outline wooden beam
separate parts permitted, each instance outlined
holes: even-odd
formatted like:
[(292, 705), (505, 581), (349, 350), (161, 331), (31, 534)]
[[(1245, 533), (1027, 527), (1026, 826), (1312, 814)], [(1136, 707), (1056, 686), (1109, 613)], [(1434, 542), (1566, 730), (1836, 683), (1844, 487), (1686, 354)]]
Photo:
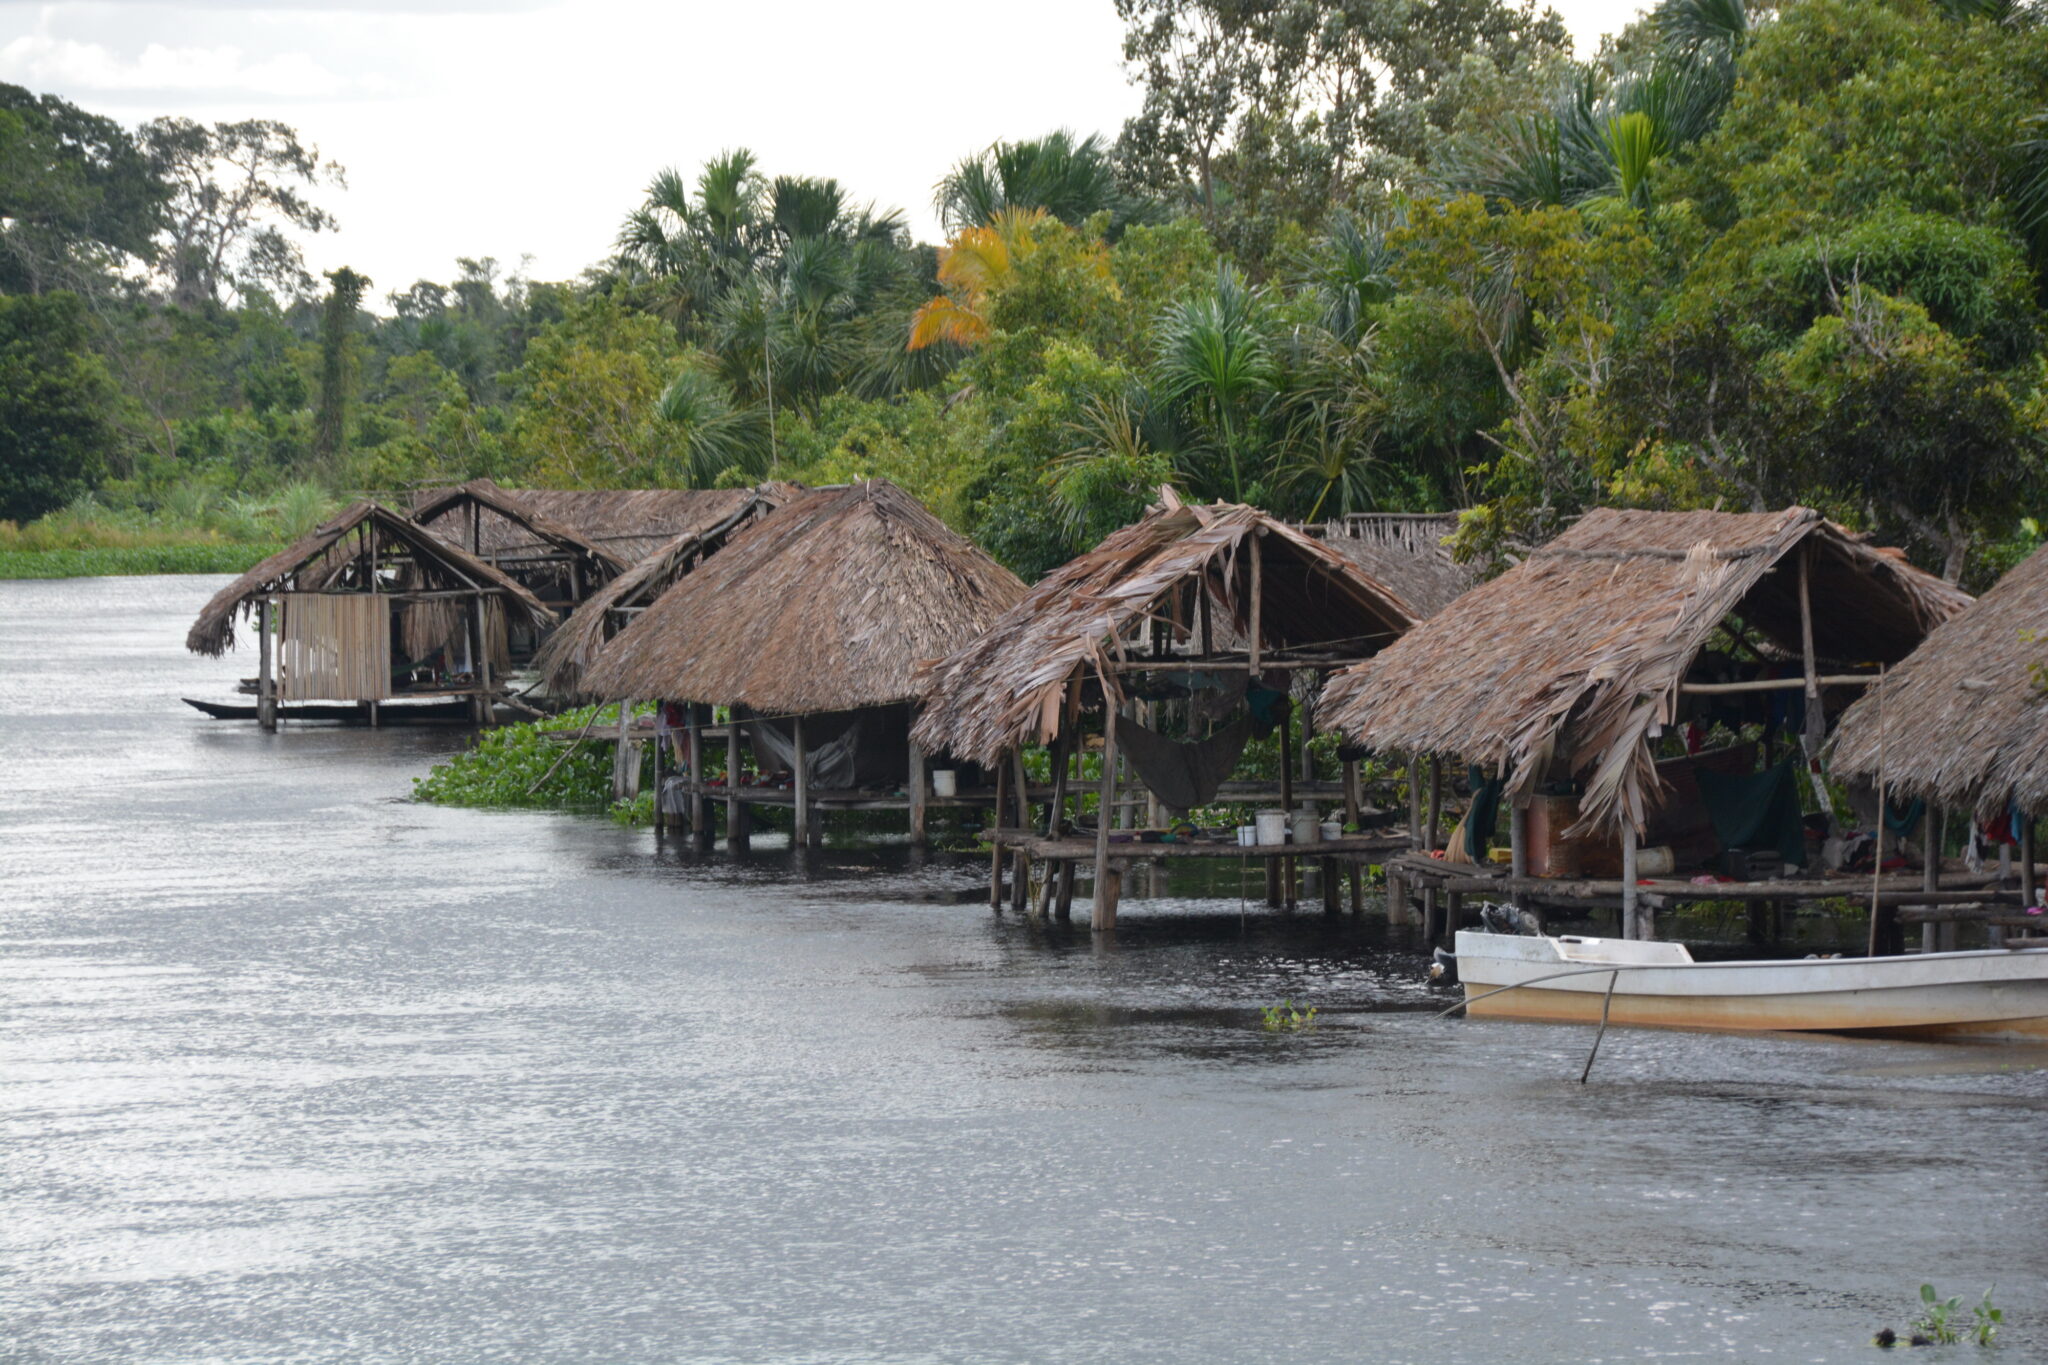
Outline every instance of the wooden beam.
[(1255, 527), (1250, 538), (1250, 555), (1249, 578), (1250, 588), (1249, 619), (1248, 670), (1253, 673), (1259, 672), (1262, 649), (1262, 564), (1261, 543), (1264, 528)]
[(750, 841), (750, 812), (739, 794), (741, 769), (740, 748), (741, 727), (737, 707), (729, 708), (729, 719), (726, 727), (726, 838), (729, 851), (747, 848)]
[(1679, 692), (1689, 695), (1719, 695), (1840, 686), (1865, 686), (1879, 682), (1880, 674), (1841, 674), (1820, 676), (1810, 675), (1799, 678), (1750, 680), (1726, 683), (1680, 683)]
[[(686, 703), (686, 734), (689, 801), (688, 808), (689, 830), (693, 843), (700, 845), (708, 843), (709, 831), (704, 782), (704, 750), (700, 709), (698, 703)], [(658, 750), (664, 747), (662, 738), (657, 734), (656, 745)], [(655, 800), (660, 801), (659, 788)]]
[(261, 730), (273, 732), (277, 729), (277, 691), (273, 663), (272, 623), (276, 610), (274, 597), (259, 598), (257, 605), (257, 619), (259, 634), (258, 720)]
[(908, 779), (906, 788), (909, 800), (909, 836), (913, 847), (924, 847), (928, 841), (927, 830), (927, 814), (928, 782), (925, 751), (913, 738), (908, 747)]
[(990, 867), (988, 904), (991, 910), (1000, 913), (1002, 907), (1001, 882), (1003, 847), (999, 832), (1003, 823), (1007, 796), (1009, 766), (1000, 755), (996, 762), (996, 784), (993, 808), (991, 812), (989, 832), (992, 846)]
[(1641, 937), (1639, 920), (1641, 912), (1637, 883), (1637, 832), (1632, 820), (1626, 820), (1622, 832), (1622, 871), (1621, 875), (1622, 921), (1622, 937), (1627, 940)]

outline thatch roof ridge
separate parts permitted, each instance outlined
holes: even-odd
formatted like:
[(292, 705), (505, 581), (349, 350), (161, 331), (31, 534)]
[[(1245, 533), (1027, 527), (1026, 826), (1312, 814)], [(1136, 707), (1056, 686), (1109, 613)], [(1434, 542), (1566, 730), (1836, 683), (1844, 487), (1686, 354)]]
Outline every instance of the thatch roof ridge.
[[(407, 546), (417, 560), (506, 595), (508, 608), (521, 611), (538, 627), (553, 623), (555, 616), (531, 592), (491, 565), (471, 555), (396, 512), (368, 500), (358, 500), (290, 546), (262, 561), (218, 591), (202, 610), (187, 635), (187, 650), (216, 658), (235, 645), (234, 618), (251, 598), (282, 589), (282, 580), (314, 567), (343, 537), (368, 520), (382, 533)], [(293, 590), (313, 590), (313, 585), (297, 585)]]
[(2011, 799), (2025, 812), (2048, 810), (2048, 698), (2037, 671), (2048, 658), (2048, 547), (2043, 547), (2013, 568), (1980, 599), (1936, 628), (1920, 646), (1843, 714), (1828, 754), (1829, 769), (1838, 776), (1883, 777), (1888, 788), (1950, 808), (1973, 810), (1981, 819), (1995, 817)]
[(1616, 829), (1641, 817), (1657, 781), (1646, 737), (1650, 728), (1672, 718), (1683, 673), (1724, 616), (1745, 601), (1757, 631), (1798, 651), (1796, 575), (1775, 579), (1776, 568), (1802, 541), (1814, 544), (1816, 653), (1855, 662), (1903, 657), (1931, 629), (1969, 600), (1966, 595), (1803, 507), (1758, 513), (1597, 509), (1508, 572), (1473, 589), (1379, 656), (1331, 680), (1320, 712), (1324, 725), (1372, 747), (1409, 753), (1438, 752), (1504, 768), (1516, 793), (1529, 791), (1560, 752), (1587, 786), (1582, 808), (1591, 825)]
[(718, 554), (679, 581), (601, 651), (582, 684), (588, 694), (740, 705), (765, 714), (798, 714), (909, 702), (917, 664), (952, 651), (981, 633), (1024, 592), (1022, 582), (895, 485), (879, 479), (804, 494), (734, 536)]
[(913, 733), (926, 748), (985, 763), (1018, 744), (1045, 742), (1057, 731), (1059, 706), (1075, 669), (1102, 665), (1105, 647), (1141, 621), (1164, 594), (1220, 562), (1227, 579), (1246, 540), (1256, 534), (1286, 549), (1330, 591), (1395, 634), (1411, 625), (1416, 615), (1399, 594), (1320, 541), (1253, 507), (1220, 503), (1206, 506), (1168, 502), (1044, 577), (979, 640), (928, 668), (919, 688), (925, 703)]
[(534, 658), (534, 666), (556, 697), (583, 697), (582, 678), (610, 638), (609, 612), (644, 592), (656, 597), (681, 576), (691, 556), (704, 550), (708, 542), (729, 534), (748, 518), (781, 506), (803, 490), (797, 485), (779, 483), (759, 486), (750, 498), (713, 525), (681, 533), (588, 596), (546, 640)]
[[(413, 509), (412, 519), (425, 527), (467, 502), (473, 502), (559, 548), (577, 551), (608, 567), (613, 573), (622, 572), (631, 566), (628, 557), (603, 546), (566, 524), (537, 510), (521, 495), (508, 491), (486, 476), (429, 495)], [(459, 529), (454, 535), (441, 534), (464, 550)]]
[[(517, 501), (532, 514), (544, 517), (631, 564), (657, 551), (668, 541), (718, 522), (753, 495), (752, 489), (503, 489), (499, 492)], [(504, 553), (521, 547), (507, 538), (503, 524), (486, 523), (484, 552)], [(414, 506), (425, 506), (455, 490), (433, 489), (416, 494)]]
[(1352, 561), (1370, 576), (1395, 588), (1423, 619), (1438, 612), (1480, 580), (1475, 567), (1458, 562), (1442, 541), (1457, 529), (1461, 514), (1454, 511), (1437, 513), (1373, 513), (1353, 514), (1303, 529)]

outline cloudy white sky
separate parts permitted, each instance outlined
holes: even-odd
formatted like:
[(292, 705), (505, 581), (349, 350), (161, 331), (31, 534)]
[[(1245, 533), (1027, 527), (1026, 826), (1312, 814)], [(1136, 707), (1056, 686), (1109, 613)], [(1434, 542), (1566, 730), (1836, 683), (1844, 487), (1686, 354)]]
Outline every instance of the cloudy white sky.
[[(342, 228), (314, 243), (309, 256), (322, 269), (348, 263), (374, 278), (376, 298), (420, 278), (449, 279), (455, 256), (530, 257), (535, 278), (567, 278), (606, 254), (615, 228), (653, 171), (669, 163), (691, 168), (725, 146), (749, 145), (768, 171), (835, 175), (861, 198), (907, 209), (920, 236), (937, 237), (929, 205), (932, 182), (957, 158), (988, 143), (1064, 126), (1113, 134), (1136, 101), (1119, 62), (1121, 29), (1111, 0), (1041, 0), (1020, 23), (1017, 8), (927, 1), (788, 0), (772, 5), (694, 0), (335, 0), (306, 4), (240, 0), (195, 4), (134, 0), (31, 4), (0, 0), (0, 79), (57, 95), (131, 124), (169, 112), (205, 121), (263, 116), (285, 120), (347, 169), (348, 188), (323, 193)], [(1636, 0), (1553, 0), (1585, 52), (1636, 12)]]

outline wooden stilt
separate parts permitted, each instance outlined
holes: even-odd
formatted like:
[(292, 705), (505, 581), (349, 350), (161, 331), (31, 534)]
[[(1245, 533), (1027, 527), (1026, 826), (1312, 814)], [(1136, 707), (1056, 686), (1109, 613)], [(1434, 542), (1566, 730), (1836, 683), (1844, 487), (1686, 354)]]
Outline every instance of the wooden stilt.
[(1116, 911), (1116, 890), (1112, 885), (1112, 874), (1109, 862), (1109, 837), (1111, 813), (1115, 799), (1116, 741), (1116, 706), (1113, 696), (1104, 695), (1104, 741), (1102, 758), (1101, 807), (1098, 815), (1093, 873), (1094, 879), (1094, 902), (1090, 928), (1095, 932), (1113, 931)]
[(664, 787), (667, 775), (669, 747), (664, 736), (658, 734), (652, 750), (653, 763), (653, 797), (651, 824), (658, 840), (666, 833), (669, 821), (666, 808)]
[(912, 846), (921, 847), (928, 843), (927, 824), (928, 782), (926, 756), (921, 745), (914, 740), (909, 744), (907, 788), (909, 807), (909, 837)]
[(1006, 814), (1009, 765), (998, 758), (996, 765), (996, 782), (995, 797), (989, 824), (989, 835), (992, 843), (989, 882), (989, 907), (1000, 914), (1003, 907), (1002, 886), (1002, 870), (1005, 849), (999, 834)]
[(2035, 818), (2031, 812), (2022, 812), (2022, 823), (2020, 853), (2023, 899), (2024, 905), (2031, 906), (2039, 903), (2036, 857)]
[(809, 758), (805, 719), (801, 714), (793, 717), (794, 763), (794, 826), (791, 846), (809, 848), (817, 846), (819, 836), (811, 805)]
[(1058, 865), (1058, 889), (1054, 904), (1054, 917), (1061, 921), (1070, 921), (1075, 881), (1075, 861), (1071, 859), (1061, 859)]
[[(1342, 765), (1345, 817), (1347, 827), (1355, 825), (1361, 812), (1359, 765), (1355, 759), (1344, 761)], [(1353, 856), (1346, 863), (1350, 894), (1350, 909), (1353, 914), (1363, 913), (1363, 871), (1360, 860)]]
[[(1291, 708), (1282, 708), (1279, 726), (1281, 804), (1291, 828), (1295, 812), (1293, 788), (1293, 752), (1291, 740)], [(1282, 901), (1287, 908), (1293, 909), (1297, 902), (1297, 877), (1296, 860), (1290, 854), (1278, 861)]]
[(1454, 941), (1456, 932), (1463, 924), (1463, 893), (1445, 892), (1445, 925), (1442, 930), (1444, 937)]
[[(1936, 807), (1929, 807), (1923, 816), (1922, 833), (1922, 889), (1930, 892), (1938, 890), (1942, 839), (1942, 811)], [(1947, 931), (1946, 936), (1931, 923), (1922, 926), (1921, 952), (1937, 951), (1943, 946), (1940, 941), (1944, 937), (1953, 935), (1953, 925), (1940, 926)]]
[(257, 620), (259, 635), (258, 719), (261, 730), (274, 732), (277, 728), (277, 691), (274, 667), (272, 634), (277, 610), (274, 598), (265, 597), (257, 603)]
[(1622, 833), (1622, 938), (1629, 939), (1644, 937), (1640, 930), (1639, 889), (1637, 885), (1637, 832), (1632, 821), (1625, 821)]
[(1429, 852), (1439, 847), (1444, 784), (1441, 757), (1433, 753), (1428, 759), (1429, 779), (1429, 793), (1427, 815), (1425, 823), (1423, 848)]
[(1338, 913), (1342, 908), (1340, 879), (1338, 869), (1338, 861), (1333, 857), (1325, 857), (1319, 860), (1322, 904), (1325, 913)]
[[(686, 748), (689, 832), (693, 843), (700, 851), (708, 847), (712, 836), (710, 811), (705, 782), (705, 747), (702, 733), (709, 708), (691, 702), (686, 708)], [(656, 738), (657, 752), (663, 747), (663, 740)], [(661, 799), (657, 785), (657, 803)]]
[(743, 850), (750, 844), (750, 811), (737, 795), (740, 785), (741, 768), (740, 749), (741, 728), (738, 707), (730, 707), (728, 711), (726, 752), (726, 836), (728, 851)]
[[(1027, 913), (1031, 908), (1029, 889), (1032, 861), (1028, 852), (1020, 848), (1014, 854), (1012, 898), (1013, 909), (1020, 914)], [(1032, 826), (1029, 805), (1029, 783), (1021, 745), (1014, 753), (1017, 829), (1028, 832)]]

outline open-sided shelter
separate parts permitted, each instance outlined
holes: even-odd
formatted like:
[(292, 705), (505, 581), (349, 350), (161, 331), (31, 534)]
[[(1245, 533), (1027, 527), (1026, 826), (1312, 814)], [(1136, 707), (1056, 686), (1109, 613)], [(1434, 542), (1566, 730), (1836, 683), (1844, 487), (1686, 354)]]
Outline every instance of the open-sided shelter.
[[(1091, 860), (1095, 870), (1093, 924), (1106, 930), (1114, 922), (1116, 889), (1110, 833), (1121, 753), (1141, 783), (1167, 806), (1181, 811), (1213, 801), (1255, 729), (1282, 730), (1278, 799), (1292, 808), (1292, 763), (1286, 727), (1294, 674), (1332, 671), (1370, 656), (1412, 627), (1416, 613), (1401, 597), (1325, 544), (1249, 506), (1187, 505), (1165, 489), (1161, 505), (1040, 581), (978, 641), (927, 669), (915, 737), (925, 748), (1015, 772), (1020, 818), (1003, 836), (1023, 859), (1037, 851), (1056, 867), (1062, 910), (1070, 900), (1074, 861)], [(1092, 729), (1100, 734), (1103, 778), (1089, 856), (1069, 844), (1068, 767)], [(1025, 830), (1022, 749), (1051, 745), (1054, 788), (1043, 839)], [(1208, 847), (1188, 842), (1172, 851), (1200, 855)]]
[(770, 513), (800, 491), (792, 484), (763, 485), (716, 521), (677, 536), (589, 595), (548, 638), (533, 660), (552, 695), (567, 698), (583, 697), (582, 676), (605, 644), (684, 576), (722, 549), (737, 532)]
[[(582, 691), (596, 697), (662, 700), (687, 706), (691, 755), (686, 776), (694, 832), (702, 833), (701, 709), (725, 705), (746, 728), (761, 779), (727, 784), (729, 833), (738, 825), (742, 804), (793, 804), (804, 839), (817, 838), (813, 812), (823, 805), (911, 810), (913, 837), (923, 836), (925, 764), (907, 735), (918, 665), (959, 648), (985, 631), (1024, 591), (1016, 577), (886, 479), (802, 493), (735, 536), (723, 550), (677, 582), (605, 646), (583, 676)], [(730, 726), (727, 755), (729, 777), (739, 774), (738, 726)], [(769, 774), (787, 773), (786, 788)]]
[(2018, 827), (2024, 887), (2035, 887), (2034, 822), (2048, 807), (2048, 549), (2036, 550), (1975, 602), (1943, 623), (1843, 715), (1828, 752), (1830, 770), (1839, 776), (1864, 779), (1903, 801), (1922, 799), (1932, 810), (1964, 811), (1983, 823)]
[[(1327, 690), (1321, 720), (1353, 741), (1376, 750), (1454, 759), (1493, 771), (1510, 803), (1514, 878), (1528, 871), (1525, 813), (1538, 798), (1567, 803), (1546, 809), (1546, 827), (1568, 826), (1585, 840), (1617, 841), (1625, 933), (1648, 935), (1636, 913), (1636, 841), (1668, 795), (1669, 768), (1660, 771), (1656, 742), (1667, 731), (1753, 694), (1764, 707), (1777, 696), (1781, 730), (1806, 732), (1808, 754), (1817, 746), (1826, 704), (1904, 657), (1969, 599), (1962, 591), (1912, 566), (1898, 552), (1874, 547), (1808, 508), (1759, 513), (1596, 510), (1504, 574), (1468, 592), (1378, 657), (1335, 678)], [(1787, 760), (1779, 777), (1778, 802), (1789, 796), (1797, 821), (1797, 760)]]
[(256, 565), (212, 597), (187, 635), (187, 649), (216, 658), (236, 644), (237, 617), (254, 615), (258, 639), (257, 718), (267, 728), (275, 728), (279, 701), (335, 700), (366, 704), (366, 717), (375, 724), (377, 704), (398, 699), (466, 700), (474, 720), (489, 719), (495, 668), (503, 670), (509, 629), (516, 623), (538, 632), (553, 622), (553, 615), (531, 592), (495, 567), (453, 546), (407, 518), (371, 502), (357, 502), (288, 548)]

